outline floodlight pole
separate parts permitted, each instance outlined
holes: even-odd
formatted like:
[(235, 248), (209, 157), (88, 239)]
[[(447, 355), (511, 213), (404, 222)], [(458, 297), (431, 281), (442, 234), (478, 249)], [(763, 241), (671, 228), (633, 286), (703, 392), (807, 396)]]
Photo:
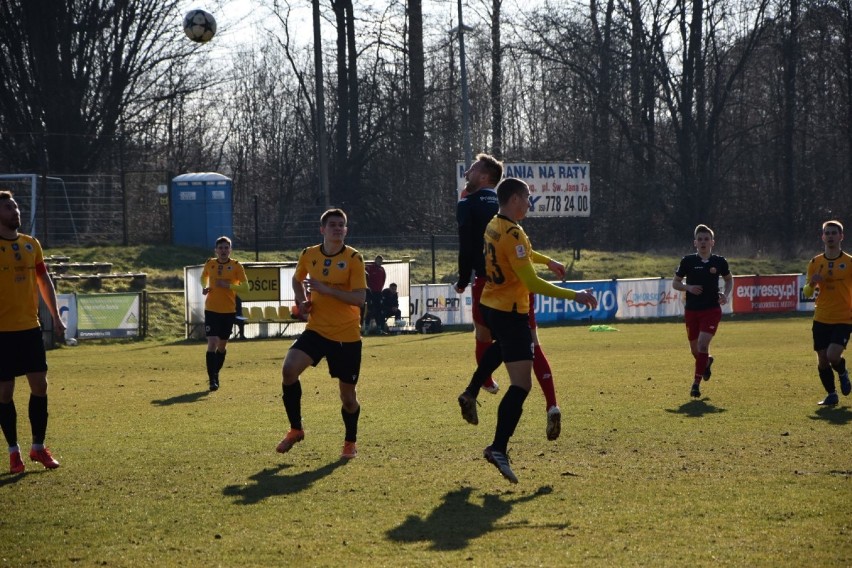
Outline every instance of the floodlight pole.
[(472, 165), (472, 155), (470, 129), (469, 95), (468, 90), (464, 41), (464, 31), (471, 31), (474, 29), (463, 24), (462, 0), (457, 0), (459, 25), (458, 29), (460, 68), (461, 90), (462, 122), (463, 126), (463, 147), (465, 163), (465, 171)]
[(329, 187), (327, 146), (325, 126), (323, 77), (321, 36), (320, 29), (320, 11), (319, 0), (312, 0), (315, 72), (316, 104), (315, 118), (316, 122), (315, 128), (317, 139), (318, 167), (318, 174), (319, 188), (326, 208), (330, 207), (331, 201)]

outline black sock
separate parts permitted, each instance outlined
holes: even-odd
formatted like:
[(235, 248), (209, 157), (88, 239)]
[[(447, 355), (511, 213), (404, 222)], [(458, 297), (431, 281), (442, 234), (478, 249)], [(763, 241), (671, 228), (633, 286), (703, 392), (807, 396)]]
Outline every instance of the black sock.
[(832, 364), (832, 368), (839, 374), (837, 375), (841, 375), (846, 372), (846, 365), (845, 358), (841, 357), (836, 365)]
[(218, 379), (218, 374), (216, 357), (216, 353), (207, 351), (206, 354), (206, 367), (208, 376), (210, 381), (212, 382)]
[(14, 401), (10, 401), (9, 403), (0, 403), (0, 425), (9, 447), (13, 447), (17, 445), (17, 415)]
[(827, 393), (831, 394), (831, 393), (835, 392), (834, 378), (834, 374), (831, 367), (823, 368), (818, 367), (819, 376), (823, 386)]
[(216, 361), (216, 370), (217, 374), (222, 369), (225, 359), (227, 351), (215, 351)]
[(502, 352), (498, 343), (493, 342), (483, 354), (480, 360), (468, 386), (465, 390), (467, 394), (475, 399), (478, 395), (481, 388), (484, 383), (500, 365), (502, 362)]
[(302, 388), (299, 380), (289, 385), (284, 385), (282, 398), (287, 416), (290, 423), (291, 428), (299, 430), (303, 430), (301, 416), (301, 404)]
[(48, 420), (48, 403), (47, 396), (42, 397), (31, 394), (29, 401), (29, 416), (32, 432), (33, 444), (43, 444), (45, 439)]
[(343, 408), (341, 408), (341, 413), (345, 428), (345, 441), (350, 442), (357, 442), (357, 436), (358, 422), (361, 408), (359, 406), (354, 413), (349, 413)]
[(508, 442), (514, 432), (523, 412), (523, 404), (529, 392), (515, 385), (511, 385), (504, 396), (498, 408), (498, 417), (494, 440), (491, 447), (495, 450), (506, 454)]

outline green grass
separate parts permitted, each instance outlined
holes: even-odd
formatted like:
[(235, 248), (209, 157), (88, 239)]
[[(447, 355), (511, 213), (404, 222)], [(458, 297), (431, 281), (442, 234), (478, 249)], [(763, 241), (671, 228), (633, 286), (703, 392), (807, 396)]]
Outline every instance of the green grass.
[[(338, 462), (342, 431), (336, 383), (327, 376), (325, 363), (303, 375), (306, 440), (284, 457), (273, 451), (287, 427), (280, 398), (280, 365), (289, 340), (231, 342), (219, 392), (207, 394), (202, 344), (153, 342), (66, 347), (50, 352), (50, 425), (47, 440), (63, 467), (51, 472), (32, 466), (21, 476), (0, 475), (0, 565), (371, 566), (836, 566), (852, 564), (852, 467), (848, 448), (852, 406), (847, 398), (834, 410), (815, 406), (822, 394), (810, 345), (808, 317), (745, 321), (725, 319), (713, 344), (714, 373), (699, 401), (688, 398), (692, 361), (681, 322), (614, 324), (619, 332), (590, 334), (585, 326), (549, 327), (539, 332), (553, 369), (564, 417), (562, 438), (546, 442), (544, 399), (535, 385), (509, 451), (521, 483), (510, 486), (480, 455), (493, 434), (498, 397), (482, 393), (477, 428), (462, 422), (455, 399), (471, 373), (473, 339), (470, 333), (366, 338), (359, 394), (363, 407), (359, 437), (360, 457), (349, 463)], [(26, 382), (18, 380), (17, 402), (22, 443), (27, 439)], [(504, 389), (508, 382), (502, 369), (497, 377)]]

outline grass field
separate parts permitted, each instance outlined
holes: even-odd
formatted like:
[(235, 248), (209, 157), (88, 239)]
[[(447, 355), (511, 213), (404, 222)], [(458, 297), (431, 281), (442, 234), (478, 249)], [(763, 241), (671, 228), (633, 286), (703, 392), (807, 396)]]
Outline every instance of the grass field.
[[(539, 332), (554, 371), (564, 418), (561, 439), (546, 442), (544, 399), (535, 385), (509, 451), (521, 483), (510, 486), (480, 454), (492, 438), (499, 398), (483, 392), (479, 427), (463, 423), (455, 400), (472, 372), (472, 333), (366, 338), (359, 396), (363, 407), (359, 437), (360, 456), (347, 464), (338, 460), (343, 434), (336, 383), (327, 376), (325, 363), (303, 375), (306, 440), (283, 457), (273, 450), (287, 428), (280, 396), (280, 366), (288, 340), (232, 341), (218, 392), (207, 394), (203, 344), (146, 342), (65, 347), (49, 353), (51, 417), (47, 440), (63, 467), (49, 472), (29, 462), (23, 475), (0, 474), (0, 566), (672, 566), (852, 566), (852, 399), (826, 410), (814, 403), (823, 396), (810, 346), (810, 319), (792, 317), (745, 321), (725, 319), (713, 344), (714, 372), (699, 401), (688, 397), (692, 363), (681, 322), (615, 324), (619, 332), (589, 333), (587, 326), (547, 327)], [(22, 445), (28, 438), (26, 383), (19, 379), (16, 396)], [(502, 369), (496, 377), (505, 388), (508, 382)]]

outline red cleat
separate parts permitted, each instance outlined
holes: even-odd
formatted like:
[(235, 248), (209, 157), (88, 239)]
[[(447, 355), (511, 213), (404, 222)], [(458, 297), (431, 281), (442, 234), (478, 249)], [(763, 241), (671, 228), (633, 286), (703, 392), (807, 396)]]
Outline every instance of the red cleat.
[(290, 429), (283, 439), (276, 448), (277, 453), (286, 453), (297, 443), (304, 439), (304, 430)]
[(40, 450), (31, 449), (29, 456), (31, 460), (41, 463), (46, 469), (54, 469), (59, 467), (60, 463), (54, 459), (47, 447)]
[(25, 466), (22, 460), (21, 456), (20, 451), (10, 452), (10, 473), (13, 474), (23, 473), (25, 470)]

